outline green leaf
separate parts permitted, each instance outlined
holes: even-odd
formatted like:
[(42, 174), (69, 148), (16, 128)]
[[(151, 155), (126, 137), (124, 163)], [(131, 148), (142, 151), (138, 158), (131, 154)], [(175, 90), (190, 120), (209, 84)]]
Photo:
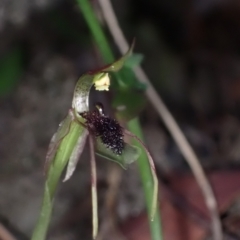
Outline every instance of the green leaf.
[(139, 113), (143, 110), (146, 105), (146, 99), (144, 94), (142, 91), (126, 90), (119, 90), (114, 96), (114, 100), (113, 98), (112, 106), (115, 111), (115, 115), (118, 120), (126, 122), (134, 118), (139, 115)]
[(124, 66), (121, 70), (121, 71), (117, 73), (117, 80), (120, 87), (121, 88), (125, 90), (127, 89), (130, 90), (142, 90), (142, 91), (146, 90), (147, 86), (146, 84), (142, 83), (137, 80), (133, 71), (129, 68)]
[(130, 69), (141, 64), (144, 58), (143, 54), (135, 53), (133, 54), (127, 58), (124, 64), (124, 67), (130, 68)]
[(96, 143), (96, 154), (108, 160), (118, 163), (122, 168), (126, 169), (128, 165), (132, 163), (137, 160), (141, 153), (141, 149), (138, 147), (134, 145), (131, 145), (127, 143), (125, 143), (125, 146), (122, 155), (117, 155), (104, 145), (99, 138), (97, 138)]

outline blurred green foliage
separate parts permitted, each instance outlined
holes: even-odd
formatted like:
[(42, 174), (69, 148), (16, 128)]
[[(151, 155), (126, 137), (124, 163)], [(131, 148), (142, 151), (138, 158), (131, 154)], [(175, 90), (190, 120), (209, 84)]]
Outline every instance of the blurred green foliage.
[(14, 87), (15, 87), (23, 72), (23, 52), (21, 48), (22, 47), (15, 47), (10, 50), (7, 54), (0, 59), (0, 96), (4, 96), (10, 93)]

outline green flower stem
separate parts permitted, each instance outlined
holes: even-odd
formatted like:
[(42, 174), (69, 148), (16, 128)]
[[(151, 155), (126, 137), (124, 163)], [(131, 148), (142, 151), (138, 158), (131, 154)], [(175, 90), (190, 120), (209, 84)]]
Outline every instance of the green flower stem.
[(104, 32), (103, 32), (100, 24), (93, 10), (89, 0), (77, 0), (79, 7), (82, 11), (82, 13), (91, 31), (103, 58), (106, 63), (110, 63), (114, 61), (114, 56), (110, 48), (106, 37), (105, 36)]
[(33, 233), (31, 240), (45, 240), (52, 212), (54, 196), (62, 173), (77, 142), (79, 137), (85, 129), (81, 125), (73, 121), (70, 126), (69, 132), (63, 139), (61, 143), (54, 159), (50, 166), (47, 176), (47, 179), (45, 185), (43, 202), (41, 210), (41, 213), (36, 226)]
[[(161, 240), (162, 236), (160, 220), (159, 213), (159, 208), (157, 208), (157, 212), (155, 215), (154, 221), (151, 221), (152, 198), (153, 194), (153, 182), (151, 173), (148, 161), (146, 154), (143, 154), (139, 157), (138, 162), (139, 170), (142, 182), (147, 206), (149, 222), (151, 232), (152, 240)], [(88, 25), (95, 40), (103, 58), (106, 63), (110, 63), (110, 62), (114, 61), (114, 56), (100, 24), (97, 19), (91, 6), (89, 0), (77, 0), (79, 6)], [(143, 137), (142, 131), (139, 123), (138, 119), (134, 119), (128, 123), (129, 130), (136, 135), (142, 139)], [(141, 151), (144, 152), (144, 150)]]
[[(150, 228), (152, 237), (153, 240), (159, 240), (163, 239), (162, 234), (161, 223), (159, 215), (159, 209), (157, 205), (157, 209), (156, 212), (153, 222), (151, 218), (152, 204), (153, 189), (154, 187), (151, 172), (146, 153), (145, 153), (143, 149), (143, 154), (141, 154), (137, 162), (142, 183), (145, 195), (146, 204), (147, 204), (148, 215), (148, 219), (150, 224)], [(128, 122), (128, 129), (142, 140), (143, 140), (143, 135), (141, 127), (138, 118), (135, 118)], [(141, 148), (142, 147), (139, 142), (135, 141), (134, 144)]]

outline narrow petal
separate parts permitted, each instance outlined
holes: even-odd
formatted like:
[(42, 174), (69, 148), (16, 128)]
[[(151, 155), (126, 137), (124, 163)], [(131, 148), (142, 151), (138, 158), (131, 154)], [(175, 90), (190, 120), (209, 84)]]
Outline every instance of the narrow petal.
[(120, 70), (123, 66), (125, 62), (132, 54), (135, 43), (135, 42), (134, 40), (129, 49), (123, 56), (113, 63), (101, 69), (102, 72), (116, 72)]
[(96, 162), (94, 149), (94, 145), (92, 136), (89, 137), (90, 150), (90, 154), (91, 172), (91, 183), (92, 201), (92, 220), (93, 228), (92, 233), (93, 239), (96, 239), (98, 232), (98, 209), (97, 190), (97, 179)]
[(158, 179), (156, 173), (156, 171), (153, 159), (150, 153), (145, 145), (137, 136), (125, 129), (124, 132), (127, 135), (133, 138), (139, 142), (141, 144), (145, 151), (147, 155), (150, 167), (151, 172), (153, 179), (153, 187), (154, 185), (153, 192), (152, 202), (151, 215), (151, 221), (153, 221), (155, 216), (157, 207), (158, 193)]
[(84, 149), (86, 141), (88, 135), (88, 131), (86, 130), (84, 130), (84, 131), (80, 136), (74, 149), (70, 157), (67, 168), (65, 177), (63, 181), (64, 182), (68, 180), (69, 180), (76, 168), (76, 166)]
[(70, 127), (72, 120), (73, 122), (74, 117), (72, 109), (70, 109), (67, 116), (65, 118), (59, 125), (59, 127), (56, 133), (52, 136), (48, 149), (44, 166), (44, 170), (45, 174), (46, 174), (50, 165), (52, 160), (53, 160), (57, 150), (62, 140), (69, 132)]

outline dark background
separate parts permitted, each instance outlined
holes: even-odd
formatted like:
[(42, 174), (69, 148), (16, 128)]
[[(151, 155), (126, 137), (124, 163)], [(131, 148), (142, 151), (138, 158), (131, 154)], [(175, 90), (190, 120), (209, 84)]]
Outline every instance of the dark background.
[[(44, 184), (43, 167), (48, 144), (52, 135), (70, 107), (74, 85), (81, 74), (104, 65), (76, 2), (71, 0), (0, 0), (0, 222), (17, 235), (18, 239), (29, 239), (39, 213)], [(225, 170), (231, 172), (238, 169), (240, 165), (240, 31), (240, 2), (232, 0), (165, 0), (159, 1), (113, 0), (113, 4), (120, 24), (130, 43), (135, 36), (136, 40), (135, 52), (144, 54), (143, 66), (156, 89), (162, 97), (191, 143), (208, 172)], [(69, 182), (62, 184), (55, 203), (55, 209), (49, 239), (91, 239), (91, 217), (90, 172), (87, 150), (82, 157), (76, 172)], [(122, 226), (129, 217), (135, 217), (144, 211), (144, 200), (137, 170), (134, 164), (128, 171), (116, 170), (114, 165), (105, 160), (98, 159), (98, 173), (100, 222), (105, 222), (105, 206), (107, 193), (111, 184), (107, 173), (114, 171), (120, 176), (120, 185), (116, 201), (116, 219)], [(154, 156), (158, 171), (163, 172), (165, 176), (169, 176), (174, 172), (189, 173), (189, 169), (175, 144), (152, 107), (147, 102), (147, 107), (140, 115), (147, 143)], [(108, 31), (105, 30), (117, 58), (120, 55)], [(92, 1), (94, 7), (99, 10), (97, 1)], [(111, 235), (108, 239), (118, 239)]]

